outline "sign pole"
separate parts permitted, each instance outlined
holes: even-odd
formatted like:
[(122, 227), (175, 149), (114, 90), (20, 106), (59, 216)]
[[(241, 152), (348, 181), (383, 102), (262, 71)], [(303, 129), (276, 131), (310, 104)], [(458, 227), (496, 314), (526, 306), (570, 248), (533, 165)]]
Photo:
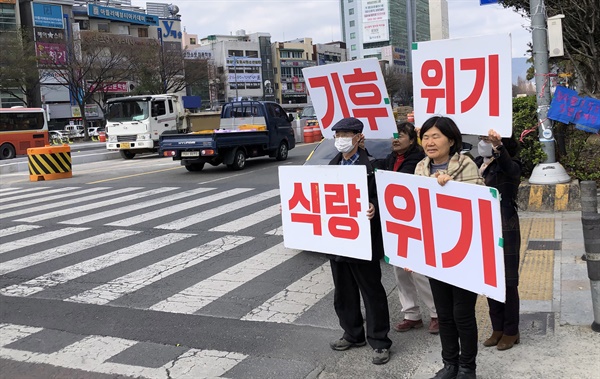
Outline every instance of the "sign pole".
[(570, 182), (570, 178), (561, 164), (556, 161), (555, 152), (555, 142), (552, 129), (552, 121), (547, 116), (551, 101), (550, 94), (550, 85), (548, 59), (547, 32), (547, 24), (546, 11), (544, 0), (530, 0), (530, 11), (532, 31), (533, 57), (534, 62), (537, 108), (539, 124), (539, 140), (542, 144), (542, 148), (547, 157), (545, 161), (536, 165), (529, 179), (530, 184), (557, 184)]

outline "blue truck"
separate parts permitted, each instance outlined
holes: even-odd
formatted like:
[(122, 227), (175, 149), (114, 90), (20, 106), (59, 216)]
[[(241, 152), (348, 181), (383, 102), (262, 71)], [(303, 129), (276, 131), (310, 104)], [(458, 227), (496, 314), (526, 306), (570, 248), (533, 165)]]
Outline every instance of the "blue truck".
[(202, 130), (189, 133), (165, 132), (159, 137), (159, 145), (163, 155), (172, 156), (174, 160), (180, 160), (182, 165), (190, 172), (201, 171), (206, 163), (217, 166), (223, 163), (233, 170), (243, 170), (247, 158), (263, 156), (269, 156), (281, 161), (287, 159), (288, 151), (295, 147), (295, 140), (294, 131), (291, 124), (293, 117), (288, 115), (280, 105), (274, 102), (253, 101), (227, 102), (222, 108), (219, 129)]

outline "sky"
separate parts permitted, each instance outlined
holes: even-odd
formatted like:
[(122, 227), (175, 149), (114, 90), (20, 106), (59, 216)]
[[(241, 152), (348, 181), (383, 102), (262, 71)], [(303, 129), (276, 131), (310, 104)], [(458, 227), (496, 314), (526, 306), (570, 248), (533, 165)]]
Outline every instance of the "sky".
[[(272, 42), (291, 40), (304, 37), (312, 37), (314, 43), (323, 43), (342, 40), (341, 34), (339, 8), (339, 0), (174, 0), (170, 1), (152, 0), (151, 2), (171, 3), (179, 7), (182, 23), (188, 33), (195, 34), (200, 38), (213, 34), (233, 34), (242, 28), (246, 33), (263, 32), (270, 33)], [(527, 43), (531, 41), (531, 35), (526, 27), (530, 25), (530, 20), (511, 10), (495, 4), (480, 6), (478, 0), (447, 0), (449, 17), (450, 39), (493, 34), (512, 33), (512, 57), (524, 57), (527, 50)], [(133, 5), (145, 7), (146, 1), (132, 0)]]

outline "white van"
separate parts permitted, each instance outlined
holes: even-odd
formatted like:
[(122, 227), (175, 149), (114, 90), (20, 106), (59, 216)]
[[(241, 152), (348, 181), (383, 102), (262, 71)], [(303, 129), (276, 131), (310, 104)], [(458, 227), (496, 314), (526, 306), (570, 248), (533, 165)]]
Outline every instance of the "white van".
[(83, 138), (84, 136), (84, 130), (83, 125), (65, 125), (64, 130), (68, 132), (70, 138)]

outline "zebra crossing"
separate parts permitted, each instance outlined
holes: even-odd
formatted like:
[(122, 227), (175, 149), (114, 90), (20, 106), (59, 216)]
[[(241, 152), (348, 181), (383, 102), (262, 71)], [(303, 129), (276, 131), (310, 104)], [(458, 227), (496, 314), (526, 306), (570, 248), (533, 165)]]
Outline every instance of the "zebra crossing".
[[(49, 187), (0, 189), (0, 295), (9, 297), (50, 299), (68, 303), (131, 308), (166, 313), (225, 317), (245, 322), (296, 324), (303, 315), (318, 312), (310, 319), (335, 318), (328, 303), (326, 315), (318, 314), (324, 308), (316, 306), (334, 290), (329, 265), (324, 256), (284, 248), (282, 239), (278, 190), (242, 187), (219, 189), (214, 187), (184, 188), (173, 186), (156, 188), (132, 187), (89, 187), (81, 186), (62, 191)], [(148, 377), (164, 377), (164, 369), (177, 370), (177, 365), (186, 363), (202, 369), (198, 372), (182, 370), (178, 378), (220, 377), (248, 356), (235, 351), (189, 350), (160, 368), (152, 368), (109, 362), (111, 357), (134, 346), (136, 342), (113, 337), (90, 336), (60, 351), (47, 354), (27, 353), (10, 348), (11, 341), (39, 332), (39, 329), (11, 324), (0, 324), (3, 336), (0, 348), (0, 358), (40, 363), (61, 362), (61, 366), (104, 373)], [(78, 358), (65, 358), (80, 348), (102, 351), (92, 366), (78, 364)], [(248, 296), (256, 284), (259, 292)]]

